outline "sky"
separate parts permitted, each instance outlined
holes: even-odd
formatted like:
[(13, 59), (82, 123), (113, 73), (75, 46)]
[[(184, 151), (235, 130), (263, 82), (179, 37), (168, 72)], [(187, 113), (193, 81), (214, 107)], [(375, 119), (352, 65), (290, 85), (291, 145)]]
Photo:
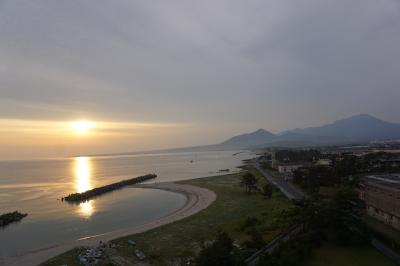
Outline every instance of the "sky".
[[(400, 3), (396, 0), (303, 0), (259, 0), (150, 1), (146, 0), (0, 0), (0, 159), (71, 155), (81, 153), (99, 153), (158, 149), (216, 143), (237, 134), (263, 128), (275, 133), (292, 128), (321, 125), (359, 113), (367, 113), (392, 122), (400, 122), (400, 52)], [(96, 121), (96, 126), (85, 134), (78, 134), (68, 127), (70, 122), (80, 120)]]

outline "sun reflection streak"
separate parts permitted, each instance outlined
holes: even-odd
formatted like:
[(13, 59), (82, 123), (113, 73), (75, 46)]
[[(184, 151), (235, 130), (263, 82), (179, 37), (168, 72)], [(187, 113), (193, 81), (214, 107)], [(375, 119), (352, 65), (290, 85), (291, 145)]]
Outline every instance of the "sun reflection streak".
[[(89, 190), (93, 188), (91, 180), (92, 178), (92, 168), (91, 159), (88, 157), (76, 157), (74, 166), (75, 174), (75, 187), (76, 191), (80, 193)], [(79, 214), (85, 218), (89, 218), (94, 213), (95, 209), (93, 201), (87, 201), (89, 202), (80, 203), (79, 207), (80, 207)]]

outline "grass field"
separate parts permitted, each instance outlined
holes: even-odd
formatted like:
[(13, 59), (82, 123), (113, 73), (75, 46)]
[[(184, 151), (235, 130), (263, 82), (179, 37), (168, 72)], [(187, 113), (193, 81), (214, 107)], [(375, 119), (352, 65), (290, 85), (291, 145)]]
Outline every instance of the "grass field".
[(310, 259), (305, 262), (302, 266), (395, 266), (396, 264), (391, 261), (378, 252), (377, 250), (369, 246), (361, 247), (340, 247), (328, 244), (314, 250)]
[[(135, 261), (133, 254), (134, 248), (127, 244), (127, 239), (132, 239), (137, 243), (137, 247), (145, 252), (151, 263), (158, 265), (165, 265), (179, 258), (185, 259), (196, 255), (205, 241), (213, 240), (218, 229), (222, 229), (228, 232), (238, 243), (248, 240), (247, 234), (240, 230), (241, 226), (249, 216), (256, 217), (261, 221), (257, 226), (267, 242), (276, 236), (285, 225), (280, 224), (276, 219), (282, 211), (290, 207), (292, 203), (281, 194), (279, 190), (274, 190), (271, 199), (265, 199), (258, 193), (246, 194), (240, 184), (241, 173), (221, 176), (202, 178), (181, 182), (210, 189), (217, 194), (217, 199), (211, 206), (197, 214), (183, 220), (151, 230), (147, 232), (118, 239), (114, 241), (118, 246), (115, 257), (123, 258), (126, 263)], [(76, 252), (71, 251), (52, 260), (44, 265), (60, 265), (64, 264), (75, 265)], [(260, 186), (267, 182), (255, 169), (249, 169), (258, 177)]]

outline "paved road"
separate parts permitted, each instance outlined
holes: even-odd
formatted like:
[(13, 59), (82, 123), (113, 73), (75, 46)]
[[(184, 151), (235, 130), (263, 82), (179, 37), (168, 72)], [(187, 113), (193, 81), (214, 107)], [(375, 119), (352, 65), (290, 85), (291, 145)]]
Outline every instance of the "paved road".
[(399, 254), (391, 248), (382, 242), (377, 239), (373, 238), (375, 239), (372, 239), (371, 244), (373, 246), (378, 250), (384, 255), (392, 260), (397, 264), (400, 265), (400, 254)]
[(286, 181), (282, 178), (280, 178), (274, 177), (264, 170), (260, 165), (258, 161), (254, 160), (253, 159), (252, 164), (260, 173), (264, 175), (265, 178), (270, 182), (279, 188), (283, 194), (284, 194), (291, 200), (300, 200), (304, 198), (305, 196), (304, 192), (303, 192), (298, 188), (289, 182)]

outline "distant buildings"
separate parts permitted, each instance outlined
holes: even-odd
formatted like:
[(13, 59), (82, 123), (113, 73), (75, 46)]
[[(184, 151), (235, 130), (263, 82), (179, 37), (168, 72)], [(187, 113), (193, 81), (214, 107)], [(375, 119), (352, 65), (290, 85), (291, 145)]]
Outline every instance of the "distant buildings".
[(360, 198), (365, 201), (367, 214), (384, 223), (400, 230), (400, 174), (393, 174), (391, 175), (387, 174), (385, 175), (375, 175), (369, 176), (362, 181), (359, 193)]
[(400, 159), (398, 158), (394, 158), (396, 159), (380, 159), (376, 160), (373, 164), (373, 168), (396, 168), (400, 167)]
[(332, 164), (332, 160), (328, 159), (320, 159), (314, 164), (322, 166), (331, 166)]
[(296, 170), (302, 167), (303, 167), (303, 165), (298, 163), (280, 163), (278, 166), (278, 172), (281, 174), (287, 175), (291, 174)]

